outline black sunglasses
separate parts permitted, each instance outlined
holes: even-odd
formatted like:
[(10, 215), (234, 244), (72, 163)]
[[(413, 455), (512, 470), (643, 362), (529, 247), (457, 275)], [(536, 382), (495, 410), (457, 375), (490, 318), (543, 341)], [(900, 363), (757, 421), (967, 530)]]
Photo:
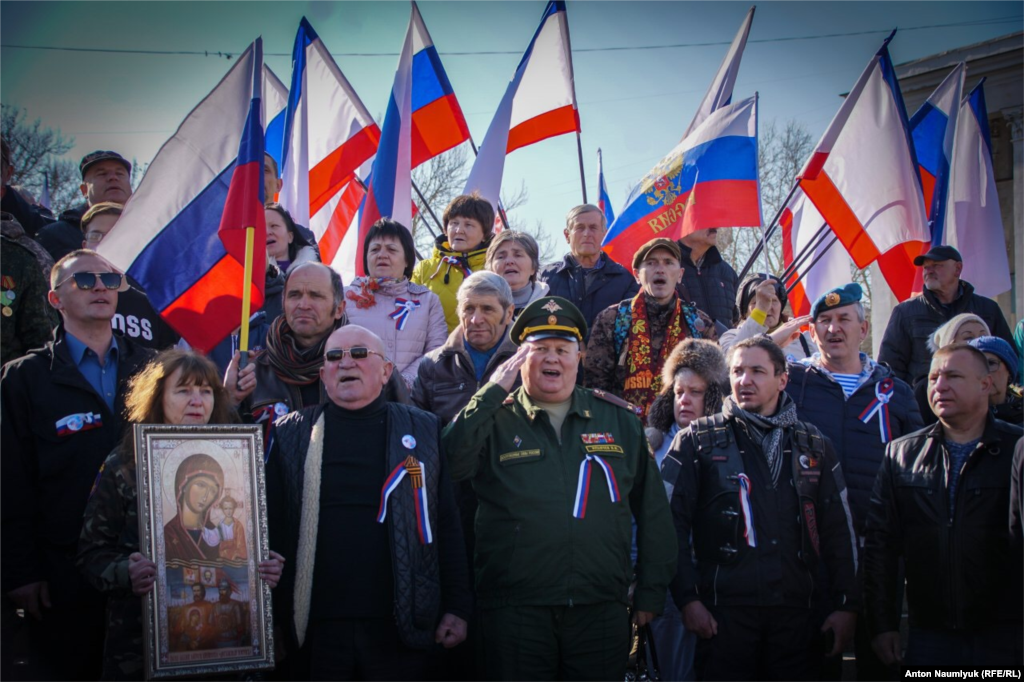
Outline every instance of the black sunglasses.
[(346, 354), (350, 354), (354, 360), (361, 360), (365, 359), (371, 354), (377, 355), (386, 360), (385, 356), (378, 352), (371, 350), (366, 347), (353, 347), (348, 349), (330, 349), (325, 352), (325, 359), (330, 362), (337, 362), (342, 360)]
[(97, 282), (101, 282), (104, 288), (114, 290), (120, 290), (124, 282), (124, 274), (115, 272), (76, 272), (57, 284), (55, 289), (60, 287), (65, 283), (73, 279), (76, 287), (80, 290), (87, 291), (91, 290), (96, 286)]

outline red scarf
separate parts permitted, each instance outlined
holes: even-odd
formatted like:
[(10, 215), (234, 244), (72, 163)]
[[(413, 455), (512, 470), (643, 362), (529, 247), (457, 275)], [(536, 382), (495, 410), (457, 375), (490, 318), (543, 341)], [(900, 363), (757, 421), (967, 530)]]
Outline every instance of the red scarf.
[(682, 305), (680, 299), (676, 296), (674, 307), (669, 319), (658, 357), (654, 360), (651, 356), (650, 324), (647, 315), (647, 309), (645, 297), (642, 291), (632, 300), (626, 360), (627, 377), (626, 376), (622, 398), (641, 409), (641, 419), (645, 419), (649, 408), (661, 388), (661, 370), (667, 356), (680, 340), (685, 338), (682, 323)]

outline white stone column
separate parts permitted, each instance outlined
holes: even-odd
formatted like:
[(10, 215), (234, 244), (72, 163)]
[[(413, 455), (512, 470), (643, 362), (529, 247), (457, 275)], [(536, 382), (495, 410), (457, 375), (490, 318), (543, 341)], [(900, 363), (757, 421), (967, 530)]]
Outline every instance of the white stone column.
[(1007, 121), (1013, 147), (1013, 229), (1014, 245), (1013, 280), (1015, 284), (1013, 295), (1014, 305), (1012, 325), (1024, 315), (1024, 277), (1022, 271), (1024, 267), (1024, 114), (1021, 107), (1010, 110), (1003, 110), (1003, 114)]

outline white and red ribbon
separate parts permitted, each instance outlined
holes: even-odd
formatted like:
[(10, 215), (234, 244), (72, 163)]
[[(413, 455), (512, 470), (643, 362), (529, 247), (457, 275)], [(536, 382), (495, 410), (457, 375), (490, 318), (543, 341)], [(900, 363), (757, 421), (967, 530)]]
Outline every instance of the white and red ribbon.
[(585, 459), (581, 462), (573, 513), (574, 518), (584, 519), (586, 513), (589, 496), (590, 481), (594, 462), (604, 472), (610, 496), (611, 503), (616, 503), (620, 501), (621, 497), (613, 470), (600, 456), (587, 454)]
[(892, 378), (886, 378), (876, 384), (875, 389), (875, 398), (865, 409), (858, 418), (866, 425), (877, 413), (878, 417), (881, 442), (886, 443), (892, 440), (890, 415), (888, 405), (894, 394), (895, 385)]
[(752, 486), (749, 477), (741, 472), (738, 476), (740, 486), (739, 497), (739, 501), (745, 524), (744, 536), (749, 547), (756, 547), (756, 539), (753, 520), (752, 509), (750, 498)]

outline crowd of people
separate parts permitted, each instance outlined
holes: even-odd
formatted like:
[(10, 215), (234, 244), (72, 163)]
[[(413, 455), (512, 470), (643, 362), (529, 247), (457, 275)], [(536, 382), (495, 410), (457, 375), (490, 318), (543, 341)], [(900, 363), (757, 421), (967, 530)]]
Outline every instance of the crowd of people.
[[(362, 276), (349, 283), (320, 260), (314, 236), (273, 199), (281, 183), (272, 157), (264, 161), (268, 261), (265, 306), (254, 314), (245, 358), (235, 333), (204, 357), (153, 311), (142, 287), (93, 250), (113, 228), (131, 194), (131, 164), (114, 151), (95, 151), (81, 161), (83, 205), (54, 219), (8, 186), (14, 170), (3, 143), (3, 368), (0, 383), (3, 678), (140, 680), (144, 674), (143, 599), (161, 584), (161, 568), (141, 544), (133, 424), (257, 424), (263, 429), (269, 547), (255, 570), (273, 591), (275, 679), (625, 679), (633, 636), (652, 639), (663, 680), (843, 679), (843, 653), (854, 654), (858, 679), (896, 679), (901, 665), (1021, 668), (1024, 637), (1022, 323), (1012, 333), (998, 305), (961, 280), (962, 258), (952, 246), (937, 246), (918, 258), (925, 292), (895, 308), (876, 359), (864, 350), (870, 329), (861, 287), (853, 282), (819, 295), (807, 316), (791, 316), (785, 284), (768, 272), (739, 277), (718, 249), (716, 230), (648, 241), (625, 268), (600, 250), (607, 227), (602, 210), (588, 203), (569, 210), (563, 232), (569, 250), (559, 262), (542, 266), (537, 241), (521, 231), (495, 231), (494, 207), (476, 195), (457, 196), (443, 212), (444, 229), (429, 256), (419, 261), (408, 227), (383, 218), (364, 236)], [(211, 463), (182, 468), (174, 535), (182, 545), (246, 560), (245, 522)], [(247, 609), (228, 584), (197, 583), (171, 626), (175, 646), (193, 650), (248, 642)], [(899, 632), (906, 602), (909, 634)]]

